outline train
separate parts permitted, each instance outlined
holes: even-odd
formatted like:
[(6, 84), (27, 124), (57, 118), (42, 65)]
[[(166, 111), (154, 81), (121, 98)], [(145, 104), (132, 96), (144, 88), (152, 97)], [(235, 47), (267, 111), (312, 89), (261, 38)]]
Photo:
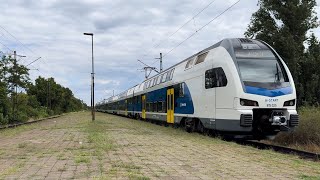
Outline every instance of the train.
[(97, 111), (115, 114), (148, 121), (153, 121), (184, 128), (188, 132), (200, 132), (211, 131), (241, 139), (259, 139), (274, 138), (277, 133), (292, 131), (299, 125), (299, 116), (296, 110), (297, 99), (294, 81), (288, 67), (276, 51), (268, 44), (262, 40), (243, 38), (227, 38), (195, 54), (159, 73), (145, 80), (139, 84), (117, 95), (104, 100), (96, 105)]

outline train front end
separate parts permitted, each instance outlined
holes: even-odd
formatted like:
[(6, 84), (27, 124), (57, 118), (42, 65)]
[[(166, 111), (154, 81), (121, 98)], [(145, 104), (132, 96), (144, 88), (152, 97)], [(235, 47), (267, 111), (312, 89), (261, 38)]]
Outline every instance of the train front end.
[(234, 106), (241, 112), (240, 119), (240, 126), (251, 128), (254, 139), (273, 138), (278, 132), (285, 131), (292, 131), (299, 123), (299, 117), (296, 110), (296, 92), (294, 82), (291, 74), (288, 68), (284, 62), (274, 49), (267, 44), (260, 41), (252, 40), (248, 41), (242, 42), (240, 46), (234, 48), (234, 57), (242, 87), (238, 89), (239, 93), (239, 97), (235, 98)]

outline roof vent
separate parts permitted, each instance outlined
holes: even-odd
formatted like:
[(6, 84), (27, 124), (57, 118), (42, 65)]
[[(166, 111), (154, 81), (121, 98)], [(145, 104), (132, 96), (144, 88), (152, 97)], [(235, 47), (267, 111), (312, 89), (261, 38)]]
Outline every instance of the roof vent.
[(243, 43), (254, 43), (249, 39), (243, 38), (239, 38), (240, 42)]

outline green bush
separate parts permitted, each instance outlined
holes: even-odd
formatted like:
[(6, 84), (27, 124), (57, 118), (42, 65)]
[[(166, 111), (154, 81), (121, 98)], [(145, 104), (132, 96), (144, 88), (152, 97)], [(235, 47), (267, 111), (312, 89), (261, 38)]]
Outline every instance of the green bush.
[(0, 125), (4, 125), (8, 124), (8, 118), (3, 116), (2, 112), (1, 114), (0, 112)]
[(299, 109), (299, 113), (300, 119), (299, 125), (293, 132), (287, 133), (281, 133), (276, 137), (274, 141), (281, 144), (285, 145), (298, 144), (303, 145), (307, 145), (312, 144), (320, 146), (320, 108), (312, 107), (304, 107)]

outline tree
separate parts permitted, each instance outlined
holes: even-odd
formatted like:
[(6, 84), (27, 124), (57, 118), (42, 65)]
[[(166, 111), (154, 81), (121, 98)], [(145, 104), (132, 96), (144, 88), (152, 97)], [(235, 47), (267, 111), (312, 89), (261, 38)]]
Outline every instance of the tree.
[[(307, 85), (305, 77), (303, 75), (306, 69), (306, 56), (304, 43), (308, 40), (307, 36), (307, 32), (314, 28), (318, 27), (317, 18), (315, 10), (316, 2), (315, 0), (259, 0), (258, 6), (260, 6), (259, 10), (252, 15), (251, 21), (245, 34), (246, 37), (255, 38), (262, 40), (274, 47), (286, 63), (291, 71), (292, 74), (295, 81), (298, 98), (298, 102), (306, 102), (306, 90), (307, 86), (314, 86), (314, 84)], [(317, 80), (318, 78), (315, 74), (312, 78), (310, 75), (309, 79)]]
[(27, 90), (29, 96), (34, 96), (40, 104), (40, 106), (46, 106), (51, 115), (51, 113), (57, 114), (79, 110), (84, 109), (85, 105), (79, 99), (75, 98), (72, 92), (69, 88), (66, 88), (55, 82), (54, 78), (50, 78), (46, 79), (42, 77), (38, 77), (35, 82), (35, 85), (31, 85), (28, 89), (28, 92)]

